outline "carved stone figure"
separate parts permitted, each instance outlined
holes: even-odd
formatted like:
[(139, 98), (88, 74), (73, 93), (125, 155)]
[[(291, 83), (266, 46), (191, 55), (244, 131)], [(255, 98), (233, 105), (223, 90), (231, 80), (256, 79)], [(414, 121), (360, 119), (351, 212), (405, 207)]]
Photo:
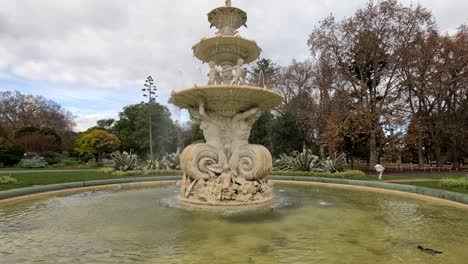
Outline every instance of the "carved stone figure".
[(199, 99), (198, 110), (194, 109), (189, 109), (189, 112), (193, 120), (200, 122), (200, 129), (202, 129), (206, 143), (213, 146), (218, 149), (222, 149), (224, 147), (223, 140), (226, 136), (226, 132), (228, 124), (228, 120), (222, 116), (216, 115), (205, 110), (205, 103), (203, 99)]
[(261, 114), (261, 110), (256, 107), (244, 112), (236, 114), (231, 120), (230, 124), (231, 126), (231, 145), (230, 143), (232, 153), (230, 156), (229, 163), (230, 167), (237, 170), (239, 159), (239, 153), (240, 147), (250, 144), (248, 142), (252, 126)]
[(221, 84), (221, 70), (217, 68), (215, 62), (211, 61), (209, 62), (210, 70), (208, 75), (209, 79), (208, 84), (209, 85)]
[(231, 170), (227, 164), (224, 164), (223, 169), (223, 173), (219, 176), (217, 180), (217, 184), (220, 186), (220, 190), (218, 195), (218, 199), (221, 200), (223, 199), (223, 195), (222, 197), (223, 192), (229, 190), (229, 189), (231, 186), (233, 178), (233, 174)]
[(231, 68), (229, 68), (223, 71), (229, 71), (233, 70), (235, 71), (233, 80), (231, 82), (232, 85), (244, 85), (246, 76), (247, 70), (242, 67), (244, 64), (244, 60), (242, 59), (238, 59), (237, 64), (237, 65)]
[(231, 0), (225, 0), (225, 3), (226, 7), (231, 7)]

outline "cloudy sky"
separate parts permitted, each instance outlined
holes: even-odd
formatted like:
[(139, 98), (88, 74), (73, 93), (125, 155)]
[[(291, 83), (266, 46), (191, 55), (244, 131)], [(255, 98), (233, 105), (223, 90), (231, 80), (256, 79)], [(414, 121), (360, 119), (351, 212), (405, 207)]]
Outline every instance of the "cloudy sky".
[[(158, 102), (166, 104), (171, 91), (190, 87), (205, 82), (207, 66), (192, 57), (191, 48), (200, 38), (214, 34), (215, 30), (209, 28), (206, 15), (211, 9), (225, 4), (222, 0), (25, 0), (0, 0), (0, 91), (16, 90), (28, 94), (42, 95), (59, 103), (77, 117), (76, 131), (81, 131), (95, 124), (98, 119), (116, 117), (123, 106), (140, 102), (143, 98), (140, 89), (148, 75), (152, 75), (159, 89)], [(243, 37), (255, 39), (264, 51), (262, 55), (280, 64), (286, 64), (294, 58), (300, 60), (308, 58), (307, 37), (317, 23), (332, 13), (339, 18), (348, 17), (365, 4), (367, 0), (233, 0), (233, 5), (243, 9), (249, 14), (248, 28), (240, 30)], [(468, 0), (401, 0), (405, 5), (420, 3), (432, 11), (441, 30), (452, 32), (462, 23), (468, 23)], [(185, 112), (169, 105), (175, 120), (185, 121), (187, 117)]]

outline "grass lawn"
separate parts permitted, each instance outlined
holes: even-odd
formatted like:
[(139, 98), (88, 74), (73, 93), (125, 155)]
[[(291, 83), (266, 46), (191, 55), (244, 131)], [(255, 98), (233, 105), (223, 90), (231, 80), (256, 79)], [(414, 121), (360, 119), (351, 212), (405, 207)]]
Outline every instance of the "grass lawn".
[(439, 186), (438, 182), (436, 181), (432, 181), (428, 182), (416, 182), (404, 183), (408, 185), (413, 185), (415, 186), (431, 188), (436, 189), (440, 189), (448, 191), (461, 193), (468, 194), (468, 189), (460, 188), (456, 188)]
[(53, 170), (97, 170), (98, 168), (81, 167), (75, 166), (65, 166), (61, 167), (55, 167), (37, 168), (32, 169), (24, 168), (19, 168), (15, 167), (11, 168), (0, 168), (0, 172), (5, 171), (30, 171), (28, 170), (34, 171), (38, 171), (42, 170), (46, 171)]
[(9, 175), (10, 174), (1, 174), (0, 176), (4, 176), (7, 175), (17, 179), (18, 182), (15, 184), (10, 184), (0, 185), (0, 191), (19, 188), (29, 187), (37, 185), (44, 185), (61, 183), (74, 182), (86, 181), (99, 180), (109, 179), (126, 178), (121, 176), (119, 177), (109, 174), (96, 171), (77, 171), (75, 172), (50, 172), (18, 173)]
[[(131, 177), (137, 177), (135, 176), (115, 176), (111, 174), (100, 172), (93, 170), (85, 171), (51, 172), (40, 172), (18, 173), (12, 174), (9, 176), (16, 178), (18, 182), (15, 184), (0, 185), (0, 191), (12, 189), (28, 187), (38, 185), (44, 185), (60, 183), (74, 182), (122, 178)], [(439, 189), (456, 192), (468, 194), (468, 189), (444, 187), (439, 186), (437, 180), (448, 177), (457, 177), (460, 175), (448, 174), (416, 174), (412, 175), (384, 175), (384, 180), (400, 180), (423, 179), (433, 179), (433, 181), (417, 182), (411, 182), (399, 183), (404, 184)], [(367, 176), (351, 178), (355, 180), (378, 181), (378, 176), (376, 175), (365, 175)], [(4, 176), (10, 174), (0, 174), (0, 176)], [(141, 178), (145, 176), (137, 176)]]

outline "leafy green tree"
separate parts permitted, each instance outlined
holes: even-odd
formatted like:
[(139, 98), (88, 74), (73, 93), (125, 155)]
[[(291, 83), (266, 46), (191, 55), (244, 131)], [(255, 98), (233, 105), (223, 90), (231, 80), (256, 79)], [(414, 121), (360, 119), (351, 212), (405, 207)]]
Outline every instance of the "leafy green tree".
[(271, 127), (274, 121), (274, 116), (269, 112), (267, 112), (262, 114), (253, 126), (251, 132), (250, 136), (249, 141), (252, 144), (258, 144), (262, 145), (266, 147), (271, 151), (273, 150), (273, 143), (271, 137)]
[(102, 154), (107, 152), (108, 153), (114, 151), (120, 144), (120, 140), (114, 135), (106, 131), (99, 129), (92, 128), (78, 136), (76, 140), (74, 150), (81, 155), (88, 154), (94, 155), (97, 161), (102, 161)]
[(102, 119), (97, 121), (97, 127), (100, 128), (101, 128), (109, 132), (112, 132), (113, 128), (113, 126), (115, 123), (115, 119), (109, 118), (111, 119)]
[(255, 86), (266, 87), (272, 89), (276, 84), (277, 80), (277, 76), (280, 70), (280, 67), (270, 59), (260, 58), (256, 63), (249, 72), (249, 75), (247, 81), (249, 85)]
[(273, 142), (271, 151), (274, 157), (278, 157), (281, 153), (290, 153), (296, 150), (301, 151), (303, 147), (304, 142), (301, 136), (300, 137), (302, 131), (297, 126), (297, 119), (293, 113), (289, 112), (285, 112), (285, 113), (275, 118), (275, 119), (271, 126), (271, 141)]
[(115, 132), (121, 141), (121, 150), (133, 150), (140, 155), (149, 153), (149, 111), (151, 111), (152, 124), (153, 146), (154, 153), (175, 152), (177, 149), (177, 133), (175, 125), (171, 119), (169, 110), (155, 101), (150, 103), (143, 103), (126, 106), (119, 115), (119, 120), (116, 121), (114, 127)]
[(21, 149), (20, 147), (12, 145), (0, 145), (0, 165), (8, 166), (12, 166), (17, 164), (22, 158), (24, 153)]

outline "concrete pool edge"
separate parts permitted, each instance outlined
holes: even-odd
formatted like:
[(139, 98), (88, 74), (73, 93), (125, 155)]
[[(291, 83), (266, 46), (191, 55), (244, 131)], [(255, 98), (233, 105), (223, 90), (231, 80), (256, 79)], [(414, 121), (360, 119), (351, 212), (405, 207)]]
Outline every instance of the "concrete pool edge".
[(52, 193), (61, 193), (69, 191), (71, 192), (83, 190), (82, 191), (90, 190), (96, 187), (103, 187), (121, 184), (138, 184), (155, 182), (166, 183), (173, 182), (179, 180), (181, 176), (155, 176), (153, 177), (123, 178), (117, 179), (96, 180), (54, 184), (48, 185), (41, 185), (10, 190), (0, 191), (0, 204), (15, 199), (24, 198), (32, 198), (37, 196), (48, 195)]
[[(413, 194), (410, 197), (421, 198), (434, 198), (432, 200), (445, 201), (452, 205), (458, 205), (468, 209), (468, 195), (465, 194), (430, 188), (409, 185), (378, 182), (331, 178), (326, 178), (302, 176), (269, 176), (268, 178), (274, 182), (306, 183), (334, 187), (376, 191), (385, 191), (397, 195)], [(152, 177), (125, 178), (76, 182), (36, 186), (23, 188), (4, 191), (0, 191), (0, 204), (6, 202), (21, 199), (30, 199), (49, 195), (108, 188), (120, 184), (133, 184), (170, 183), (179, 180), (181, 176), (156, 176)]]
[(269, 176), (270, 179), (276, 182), (280, 182), (307, 183), (325, 186), (346, 188), (351, 189), (368, 190), (376, 192), (384, 192), (402, 196), (407, 196), (434, 201), (438, 201), (449, 205), (462, 207), (468, 209), (468, 194), (464, 194), (437, 189), (401, 184), (372, 181), (351, 180), (347, 179), (329, 178), (298, 176)]

